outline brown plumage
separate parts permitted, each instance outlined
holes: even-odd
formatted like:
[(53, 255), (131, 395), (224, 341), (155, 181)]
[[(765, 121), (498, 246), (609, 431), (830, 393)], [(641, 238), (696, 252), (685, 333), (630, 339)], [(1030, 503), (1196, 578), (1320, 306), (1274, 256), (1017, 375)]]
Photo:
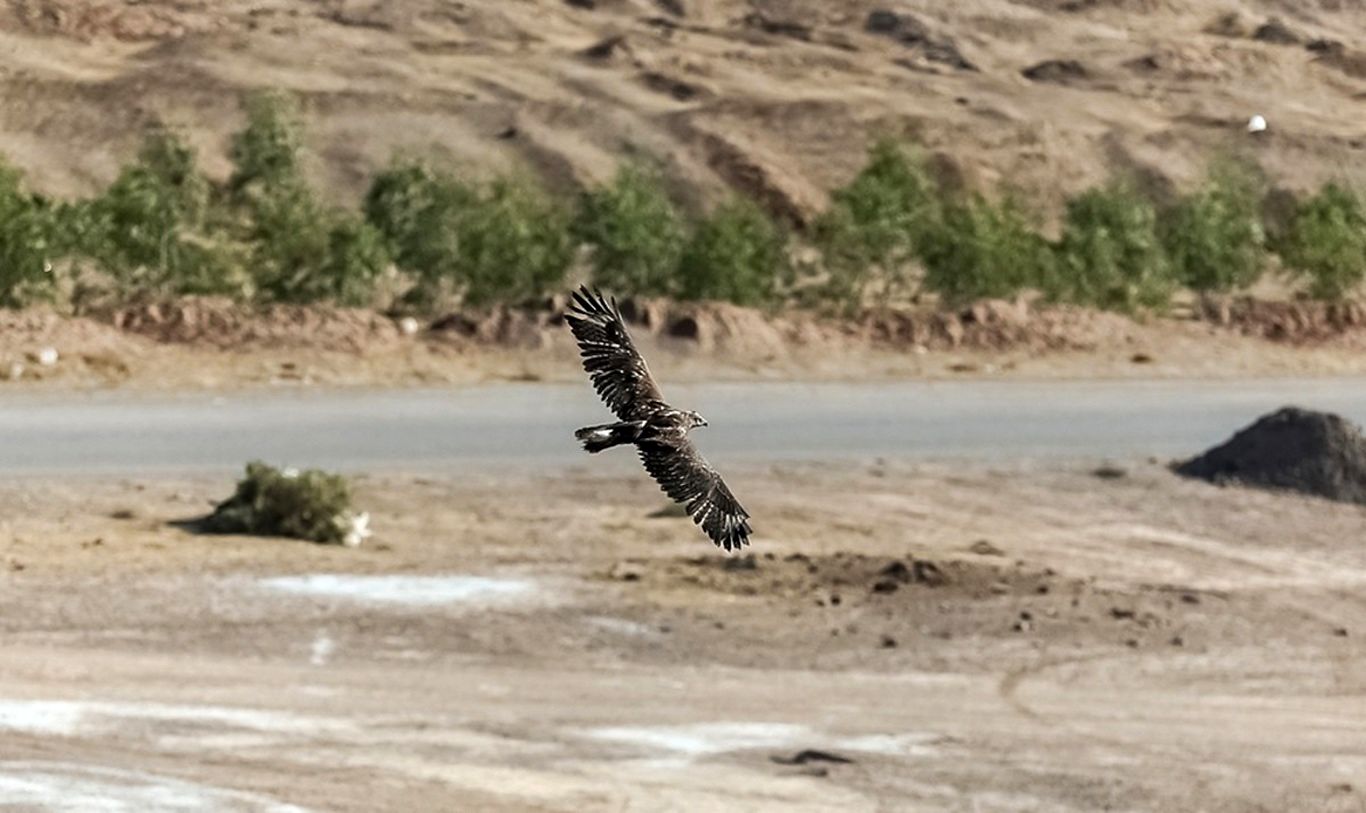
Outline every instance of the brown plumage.
[(720, 477), (688, 439), (688, 430), (708, 423), (695, 412), (677, 409), (665, 402), (644, 361), (631, 340), (615, 302), (581, 286), (564, 316), (579, 346), (584, 367), (598, 395), (620, 421), (578, 430), (575, 434), (591, 454), (622, 444), (634, 444), (645, 468), (670, 498), (684, 505), (689, 516), (720, 547), (731, 552), (746, 545), (751, 531), (749, 516)]

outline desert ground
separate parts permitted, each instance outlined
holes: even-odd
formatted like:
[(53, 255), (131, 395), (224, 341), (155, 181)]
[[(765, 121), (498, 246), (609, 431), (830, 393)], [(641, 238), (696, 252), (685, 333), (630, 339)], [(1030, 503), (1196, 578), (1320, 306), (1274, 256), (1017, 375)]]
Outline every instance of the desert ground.
[[(0, 498), (10, 508), (0, 529), (0, 629), (8, 655), (0, 665), (0, 808), (18, 810), (542, 810), (1361, 811), (1366, 797), (1366, 551), (1359, 542), (1366, 509), (1303, 497), (1186, 481), (1166, 468), (1170, 454), (1107, 453), (1095, 432), (1071, 454), (984, 453), (967, 445), (925, 453), (891, 441), (881, 453), (780, 460), (759, 447), (730, 456), (721, 437), (699, 439), (757, 520), (753, 546), (740, 555), (723, 555), (667, 505), (630, 456), (433, 461), (419, 470), (391, 461), (358, 475), (359, 504), (371, 512), (376, 536), (357, 550), (276, 539), (195, 536), (180, 525), (229, 493), (236, 471), (218, 464), (39, 473), (5, 467)], [(1234, 393), (1219, 402), (1255, 412), (1258, 400)], [(1198, 415), (1211, 408), (1204, 396), (1173, 400)], [(703, 402), (720, 401), (724, 386), (687, 392)], [(569, 416), (593, 407), (586, 384)]]

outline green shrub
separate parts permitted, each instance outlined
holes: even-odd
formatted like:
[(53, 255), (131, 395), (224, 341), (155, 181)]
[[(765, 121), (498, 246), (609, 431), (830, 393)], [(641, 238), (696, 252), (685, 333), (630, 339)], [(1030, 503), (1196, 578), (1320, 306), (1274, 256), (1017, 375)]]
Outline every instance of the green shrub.
[(785, 237), (769, 217), (754, 204), (742, 199), (732, 199), (698, 224), (683, 251), (678, 268), (678, 294), (684, 298), (698, 300), (722, 300), (744, 305), (761, 304), (774, 298), (786, 264)]
[(397, 265), (412, 276), (418, 283), (408, 297), (415, 304), (430, 306), (455, 293), (458, 275), (459, 223), (466, 210), (478, 201), (478, 192), (453, 178), (437, 173), (421, 163), (404, 162), (396, 164), (375, 177), (366, 196), (364, 207), (367, 221), (383, 235)]
[(487, 185), (472, 204), (459, 216), (456, 234), (456, 282), (463, 290), (465, 301), (475, 304), (522, 301), (545, 294), (560, 286), (574, 257), (574, 246), (569, 234), (569, 220), (566, 211), (531, 181), (504, 178)]
[(138, 156), (100, 197), (74, 207), (65, 223), (84, 254), (93, 259), (113, 276), (125, 295), (135, 291), (151, 291), (164, 294), (242, 293), (246, 287), (245, 273), (221, 235), (209, 235), (212, 186), (198, 170), (192, 150), (170, 131), (158, 130), (149, 135)]
[(245, 476), (238, 484), (233, 495), (218, 505), (202, 523), (203, 530), (213, 533), (290, 537), (326, 544), (358, 545), (368, 533), (365, 529), (368, 516), (355, 513), (350, 485), (344, 477), (317, 470), (296, 471), (279, 469), (260, 462), (247, 464)]
[(622, 167), (610, 185), (587, 192), (582, 196), (572, 231), (577, 240), (591, 247), (594, 280), (598, 285), (618, 292), (651, 295), (663, 295), (675, 292), (676, 271), (686, 238), (683, 220), (656, 173), (639, 165), (632, 164)]
[(299, 155), (302, 147), (302, 124), (296, 100), (291, 95), (277, 91), (258, 91), (248, 95), (245, 100), (247, 126), (232, 139), (231, 156), (235, 169), (230, 181), (230, 187), (235, 191), (253, 183), (274, 185), (296, 178), (300, 173)]
[(390, 263), (389, 252), (381, 231), (351, 214), (324, 208), (311, 189), (298, 180), (266, 188), (251, 198), (250, 241), (253, 247), (253, 264), (258, 295), (269, 301), (296, 303), (331, 302), (349, 307), (370, 304), (378, 280)]
[(60, 238), (58, 212), (46, 200), (25, 190), (20, 173), (7, 165), (0, 164), (0, 306), (17, 307), (50, 297), (53, 287), (50, 264), (69, 249)]
[(1106, 187), (1090, 190), (1069, 201), (1054, 274), (1044, 287), (1052, 298), (1123, 311), (1162, 307), (1168, 304), (1176, 283), (1157, 234), (1155, 211), (1153, 205), (1124, 184), (1112, 184)]
[(418, 284), (408, 298), (415, 304), (430, 306), (451, 295), (462, 295), (467, 303), (515, 302), (541, 296), (560, 285), (574, 256), (567, 212), (531, 181), (503, 178), (477, 189), (417, 164), (399, 164), (377, 177), (366, 197), (366, 219), (385, 236), (399, 266), (414, 276)]
[(1286, 264), (1308, 278), (1311, 296), (1323, 299), (1340, 299), (1346, 296), (1366, 278), (1366, 208), (1360, 195), (1350, 188), (1330, 182), (1315, 195), (1297, 206), (1284, 239), (1278, 249)]
[(1263, 185), (1260, 178), (1248, 168), (1237, 164), (1225, 163), (1215, 167), (1201, 190), (1178, 201), (1160, 220), (1160, 233), (1175, 276), (1183, 284), (1196, 291), (1228, 291), (1247, 287), (1255, 283), (1265, 269), (1268, 256), (1266, 235), (1262, 222)]
[(978, 195), (946, 205), (941, 227), (926, 237), (924, 249), (925, 286), (950, 304), (959, 304), (981, 298), (1008, 298), (1026, 289), (1040, 287), (1053, 277), (1055, 264), (1050, 246), (1034, 229), (1012, 197), (997, 204)]
[(891, 290), (908, 288), (911, 268), (929, 238), (941, 226), (941, 192), (917, 156), (895, 142), (883, 141), (872, 147), (867, 165), (848, 185), (832, 193), (831, 207), (814, 225), (814, 234), (830, 275), (831, 293), (848, 304), (858, 304), (879, 272), (884, 287)]

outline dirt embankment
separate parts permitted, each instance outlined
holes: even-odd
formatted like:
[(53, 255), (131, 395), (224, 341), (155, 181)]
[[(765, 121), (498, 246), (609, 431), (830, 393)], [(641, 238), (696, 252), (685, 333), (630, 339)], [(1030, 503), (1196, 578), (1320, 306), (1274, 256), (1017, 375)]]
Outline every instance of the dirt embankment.
[[(834, 319), (803, 311), (768, 312), (727, 305), (628, 298), (620, 304), (635, 339), (655, 370), (673, 379), (747, 377), (798, 378), (920, 377), (1013, 374), (1043, 377), (1340, 374), (1366, 371), (1360, 350), (1366, 345), (1365, 310), (1354, 304), (1280, 303), (1243, 300), (1198, 305), (1188, 316), (1137, 319), (1079, 308), (1045, 306), (1027, 301), (985, 301), (962, 309), (874, 310), (851, 319)], [(564, 303), (557, 299), (529, 307), (456, 312), (420, 321), (367, 310), (317, 306), (248, 307), (213, 298), (128, 306), (88, 317), (68, 317), (42, 310), (0, 312), (0, 377), (7, 385), (209, 387), (312, 384), (354, 386), (470, 383), (489, 379), (556, 380), (577, 375), (576, 352), (559, 316)]]

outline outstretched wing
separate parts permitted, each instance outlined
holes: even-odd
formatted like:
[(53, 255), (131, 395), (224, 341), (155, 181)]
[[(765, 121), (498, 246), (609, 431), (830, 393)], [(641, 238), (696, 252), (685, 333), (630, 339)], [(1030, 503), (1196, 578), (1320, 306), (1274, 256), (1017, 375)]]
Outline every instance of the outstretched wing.
[(668, 441), (644, 441), (637, 444), (640, 457), (646, 469), (670, 498), (685, 505), (686, 511), (715, 544), (727, 551), (737, 550), (746, 545), (752, 530), (748, 524), (749, 515), (736, 499), (722, 479), (687, 439)]
[(648, 371), (645, 361), (633, 345), (616, 304), (584, 286), (573, 294), (573, 303), (564, 315), (579, 346), (584, 367), (601, 399), (622, 420), (637, 420), (663, 402), (663, 397)]

